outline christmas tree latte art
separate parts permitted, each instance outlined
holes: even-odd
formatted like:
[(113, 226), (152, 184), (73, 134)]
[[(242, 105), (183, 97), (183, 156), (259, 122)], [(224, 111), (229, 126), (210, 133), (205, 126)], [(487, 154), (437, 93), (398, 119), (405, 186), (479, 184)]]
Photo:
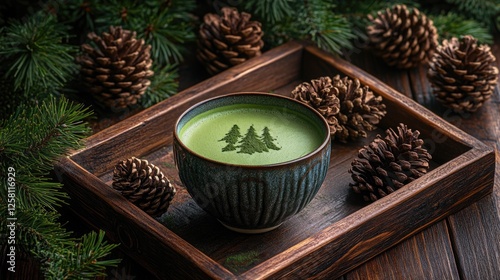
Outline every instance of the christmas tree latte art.
[(200, 155), (210, 159), (225, 163), (247, 165), (266, 165), (284, 162), (299, 158), (317, 149), (323, 143), (324, 135), (318, 126), (299, 113), (290, 110), (275, 106), (248, 104), (228, 105), (209, 110), (195, 117), (186, 123), (179, 133), (181, 141), (190, 149)]

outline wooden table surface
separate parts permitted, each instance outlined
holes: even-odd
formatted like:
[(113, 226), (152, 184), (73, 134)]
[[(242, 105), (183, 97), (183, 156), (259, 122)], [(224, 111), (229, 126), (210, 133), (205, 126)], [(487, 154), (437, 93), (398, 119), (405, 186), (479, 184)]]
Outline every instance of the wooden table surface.
[[(500, 279), (500, 153), (500, 94), (498, 86), (491, 99), (476, 113), (460, 115), (451, 113), (434, 100), (426, 75), (426, 67), (405, 71), (389, 68), (380, 59), (360, 50), (345, 54), (344, 58), (378, 78), (398, 91), (412, 98), (449, 122), (478, 139), (496, 148), (496, 174), (493, 192), (479, 201), (416, 234), (345, 274), (341, 279), (349, 280), (354, 279), (452, 279), (491, 280)], [(119, 266), (109, 270), (107, 279), (155, 279), (152, 275), (118, 250), (112, 256), (124, 259)], [(181, 74), (181, 90), (208, 77), (200, 73), (201, 67), (196, 64), (183, 67)], [(63, 211), (63, 219), (68, 220), (68, 227), (75, 232), (86, 232), (90, 229), (69, 211)], [(103, 117), (94, 125), (97, 130), (117, 121)], [(500, 37), (496, 44), (491, 47), (498, 60), (497, 65), (500, 69)]]
[[(500, 279), (500, 122), (500, 95), (498, 85), (492, 97), (481, 109), (474, 113), (460, 115), (451, 113), (434, 100), (426, 74), (426, 67), (404, 71), (387, 68), (378, 58), (353, 53), (350, 57), (352, 62), (402, 93), (414, 99), (447, 121), (471, 135), (496, 149), (496, 167), (495, 182), (492, 194), (462, 210), (433, 225), (374, 258), (345, 275), (343, 279), (483, 279)], [(500, 69), (500, 40), (496, 40), (496, 44), (492, 45), (492, 50), (497, 59), (496, 64)]]

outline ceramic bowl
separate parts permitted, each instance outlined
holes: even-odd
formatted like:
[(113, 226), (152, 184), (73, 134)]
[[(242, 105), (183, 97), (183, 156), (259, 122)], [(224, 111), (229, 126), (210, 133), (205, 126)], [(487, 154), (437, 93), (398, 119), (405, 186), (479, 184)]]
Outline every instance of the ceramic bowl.
[[(330, 160), (331, 144), (329, 126), (323, 117), (309, 106), (290, 98), (268, 93), (234, 93), (209, 99), (196, 104), (184, 112), (176, 121), (173, 137), (173, 152), (180, 179), (196, 203), (203, 209), (221, 222), (226, 227), (235, 231), (247, 233), (259, 233), (269, 231), (278, 227), (286, 220), (303, 209), (314, 197), (322, 185), (327, 172)], [(191, 119), (209, 110), (235, 104), (270, 105), (279, 108), (285, 108), (290, 112), (296, 112), (317, 127), (320, 134), (320, 144), (310, 152), (294, 159), (276, 163), (257, 165), (253, 165), (229, 163), (209, 158), (194, 151), (181, 141), (180, 131)]]

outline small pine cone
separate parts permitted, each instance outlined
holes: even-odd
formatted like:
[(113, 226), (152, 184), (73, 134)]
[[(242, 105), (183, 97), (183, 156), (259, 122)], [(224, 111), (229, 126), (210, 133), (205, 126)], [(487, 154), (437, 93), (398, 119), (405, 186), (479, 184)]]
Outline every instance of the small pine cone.
[(387, 9), (383, 12), (379, 11), (375, 19), (371, 14), (367, 18), (372, 22), (367, 27), (367, 33), (371, 49), (389, 65), (402, 69), (408, 69), (429, 61), (438, 44), (438, 34), (432, 20), (415, 8), (410, 11), (405, 5), (395, 5), (391, 9)]
[(99, 36), (92, 32), (86, 36), (93, 41), (93, 46), (86, 44), (82, 44), (83, 55), (77, 57), (77, 62), (82, 66), (80, 71), (84, 83), (87, 89), (99, 102), (115, 111), (119, 111), (136, 104), (143, 94), (145, 93), (151, 82), (148, 78), (152, 77), (154, 73), (151, 69), (152, 63), (150, 56), (151, 45), (145, 45), (144, 39), (136, 39), (136, 32), (125, 30), (120, 27), (109, 26), (109, 32), (104, 32)]
[(114, 170), (112, 187), (119, 192), (131, 202), (143, 210), (150, 215), (154, 217), (160, 216), (167, 211), (168, 207), (176, 192), (176, 189), (164, 175), (157, 166), (151, 164), (147, 161), (133, 157), (117, 164)]
[(261, 55), (261, 50), (264, 44), (262, 39), (263, 33), (260, 22), (254, 21), (250, 21), (251, 15), (245, 12), (239, 13), (236, 8), (225, 7), (221, 9), (222, 15), (220, 16), (216, 14), (209, 13), (204, 16), (204, 21), (200, 26), (198, 39), (197, 58), (205, 67), (208, 72), (213, 75), (218, 73), (228, 68), (241, 63), (253, 57)]
[(439, 46), (430, 63), (427, 75), (432, 86), (433, 92), (437, 100), (447, 107), (458, 113), (465, 112), (474, 112), (484, 104), (491, 96), (497, 84), (499, 69), (493, 65), (496, 59), (487, 45), (477, 45), (477, 40), (468, 34), (459, 39), (455, 37), (450, 40), (443, 40), (443, 44)]
[(372, 131), (386, 113), (385, 106), (382, 102), (382, 96), (375, 96), (368, 86), (361, 86), (358, 79), (351, 80), (347, 76), (341, 79), (337, 74), (333, 79), (326, 77), (321, 77), (309, 83), (305, 82), (296, 87), (292, 92), (292, 97), (313, 107), (324, 116), (330, 126), (332, 139), (344, 142), (367, 136), (367, 131)]
[(419, 139), (420, 131), (408, 129), (406, 125), (400, 124), (395, 132), (392, 128), (387, 130), (385, 138), (383, 138), (379, 135), (368, 145), (359, 150), (357, 158), (352, 161), (350, 171), (354, 183), (350, 183), (351, 188), (357, 193), (361, 195), (365, 201), (374, 201), (387, 195), (427, 173), (431, 156), (423, 146), (424, 141)]

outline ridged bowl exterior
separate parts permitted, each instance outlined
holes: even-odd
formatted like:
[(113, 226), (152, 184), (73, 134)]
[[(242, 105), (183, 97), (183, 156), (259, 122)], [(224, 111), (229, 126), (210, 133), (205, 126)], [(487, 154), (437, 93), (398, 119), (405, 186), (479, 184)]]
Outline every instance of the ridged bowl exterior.
[[(315, 196), (323, 182), (329, 166), (331, 147), (329, 131), (327, 131), (325, 140), (321, 146), (313, 152), (301, 158), (287, 162), (272, 165), (254, 166), (227, 164), (211, 160), (198, 155), (182, 145), (175, 132), (173, 150), (175, 161), (181, 180), (194, 200), (201, 208), (228, 226), (240, 229), (258, 229), (271, 228), (281, 224), (286, 219), (302, 210)], [(273, 95), (253, 93), (252, 98), (266, 98), (281, 103), (285, 106), (289, 103), (294, 101)], [(206, 104), (214, 101), (210, 100), (192, 108), (200, 112), (211, 109), (214, 104), (206, 107)], [(189, 110), (178, 121), (181, 125), (187, 121), (184, 117), (190, 119)], [(225, 105), (224, 99), (217, 98), (215, 102), (221, 103), (216, 105)], [(313, 110), (305, 105), (302, 110)], [(180, 131), (180, 126), (176, 125), (176, 131)], [(318, 114), (318, 121), (324, 121)], [(195, 116), (198, 112), (193, 112), (191, 116)], [(327, 124), (324, 130), (328, 130)]]

